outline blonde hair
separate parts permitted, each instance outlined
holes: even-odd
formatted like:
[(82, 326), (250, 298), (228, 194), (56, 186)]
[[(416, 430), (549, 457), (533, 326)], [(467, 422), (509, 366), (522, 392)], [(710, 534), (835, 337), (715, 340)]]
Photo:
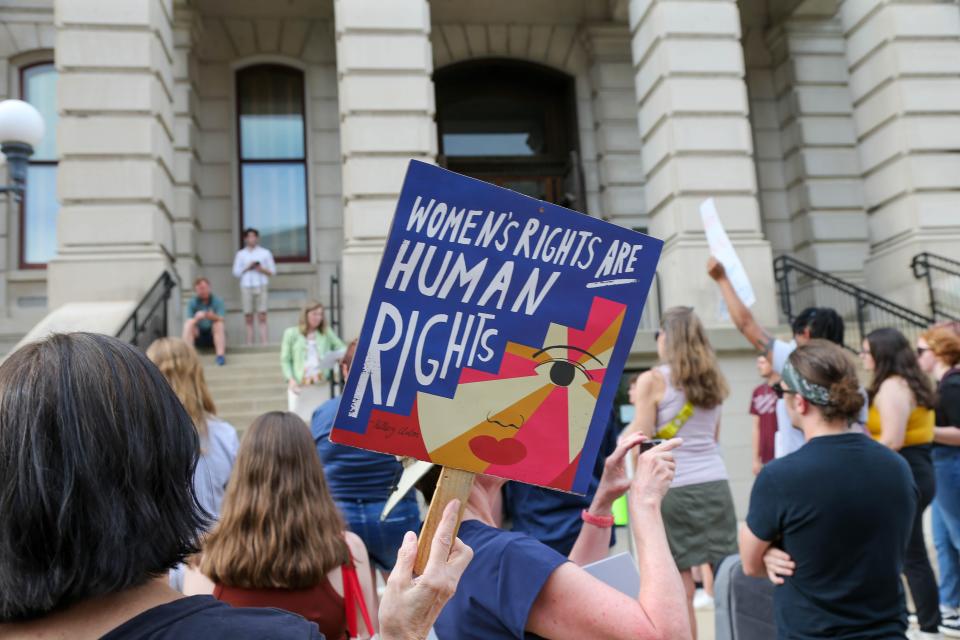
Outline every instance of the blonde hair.
[(314, 300), (308, 300), (302, 307), (299, 316), (299, 330), (305, 337), (308, 333), (309, 327), (308, 314), (319, 307), (324, 310), (323, 318), (317, 331), (322, 334), (326, 333), (327, 329), (327, 323), (326, 310), (321, 302)]
[(216, 414), (216, 409), (205, 380), (202, 366), (194, 348), (179, 338), (161, 338), (154, 341), (147, 350), (146, 355), (162, 373), (189, 414), (200, 437), (202, 447), (207, 437), (207, 417)]
[(690, 307), (672, 307), (665, 312), (661, 321), (661, 328), (664, 332), (666, 344), (666, 360), (670, 367), (673, 386), (682, 389), (687, 399), (693, 406), (709, 409), (721, 404), (729, 393), (729, 387), (719, 368), (715, 354), (707, 338), (702, 323)]
[(330, 571), (352, 561), (344, 535), (345, 524), (328, 490), (322, 466), (308, 427), (297, 415), (286, 412), (269, 412), (257, 418), (244, 435), (223, 502), (220, 520), (205, 542), (200, 570), (216, 583), (228, 586), (251, 589), (305, 589), (318, 585)]

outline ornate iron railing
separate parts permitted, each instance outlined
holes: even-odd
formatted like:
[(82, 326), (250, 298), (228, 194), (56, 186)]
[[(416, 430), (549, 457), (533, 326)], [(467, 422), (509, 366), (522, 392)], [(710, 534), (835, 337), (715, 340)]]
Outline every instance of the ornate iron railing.
[(911, 267), (915, 278), (925, 280), (928, 290), (931, 315), (938, 321), (960, 321), (960, 262), (932, 253), (924, 252), (914, 256), (911, 262)]
[(845, 346), (854, 351), (859, 351), (863, 337), (873, 330), (884, 327), (896, 328), (912, 340), (933, 323), (933, 319), (860, 287), (817, 269), (790, 256), (780, 256), (774, 262), (775, 277), (781, 309), (788, 321), (792, 322), (802, 309), (813, 306), (834, 308), (845, 320)]
[(156, 338), (168, 336), (169, 304), (171, 293), (176, 286), (175, 278), (165, 270), (147, 292), (117, 333), (116, 337), (132, 344), (145, 351)]

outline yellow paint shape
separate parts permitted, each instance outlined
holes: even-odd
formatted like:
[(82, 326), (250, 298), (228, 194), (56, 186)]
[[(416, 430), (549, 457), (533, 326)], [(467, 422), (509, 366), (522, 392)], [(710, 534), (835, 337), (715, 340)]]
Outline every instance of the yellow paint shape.
[(421, 432), (426, 449), (431, 452), (465, 433), (486, 419), (487, 414), (512, 405), (533, 393), (544, 384), (544, 379), (539, 374), (524, 377), (501, 379), (459, 385), (452, 399), (421, 392), (417, 394), (418, 409)]
[[(432, 460), (442, 460), (444, 465), (470, 470), (475, 470), (479, 464), (485, 469), (487, 464), (476, 457), (470, 449), (469, 443), (473, 438), (487, 434), (499, 440), (515, 437), (518, 433), (517, 429), (503, 427), (486, 421), (486, 415), (481, 417), (482, 422), (478, 423), (471, 429), (437, 449), (429, 451)], [(528, 419), (546, 399), (555, 386), (547, 382), (533, 393), (501, 411), (495, 414), (491, 413), (491, 418), (506, 423), (508, 421), (513, 422), (517, 420), (517, 416), (521, 414)]]

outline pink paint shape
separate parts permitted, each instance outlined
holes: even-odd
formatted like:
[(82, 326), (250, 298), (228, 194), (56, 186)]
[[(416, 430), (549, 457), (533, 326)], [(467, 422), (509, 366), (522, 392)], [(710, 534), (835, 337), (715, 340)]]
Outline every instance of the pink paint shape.
[(467, 384), (477, 382), (484, 382), (494, 380), (527, 377), (537, 375), (535, 367), (539, 362), (505, 352), (501, 363), (500, 370), (496, 373), (490, 373), (468, 368), (464, 368), (461, 372), (459, 384)]
[(568, 392), (566, 387), (555, 387), (532, 415), (527, 418), (522, 427), (514, 438), (525, 446), (527, 454), (521, 463), (512, 465), (492, 465), (484, 472), (493, 475), (512, 478), (520, 481), (547, 486), (560, 475), (569, 465), (569, 441)]

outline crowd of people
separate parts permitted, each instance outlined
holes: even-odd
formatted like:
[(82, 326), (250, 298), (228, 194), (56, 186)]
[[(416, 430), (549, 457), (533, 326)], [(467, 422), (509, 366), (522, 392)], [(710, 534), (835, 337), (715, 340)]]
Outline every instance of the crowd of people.
[[(0, 610), (0, 637), (21, 638), (426, 638), (432, 629), (440, 640), (515, 638), (632, 638), (676, 640), (696, 637), (695, 580), (738, 554), (745, 574), (768, 579), (780, 638), (906, 638), (910, 622), (901, 575), (906, 577), (920, 637), (960, 636), (960, 326), (944, 324), (925, 331), (915, 345), (894, 328), (878, 328), (864, 337), (859, 356), (870, 381), (862, 385), (853, 356), (844, 349), (844, 321), (833, 308), (807, 308), (792, 322), (793, 340), (777, 340), (739, 299), (721, 264), (712, 259), (707, 267), (738, 329), (761, 352), (756, 365), (762, 381), (749, 400), (753, 425), (726, 425), (724, 429), (752, 429), (754, 484), (745, 521), (738, 527), (726, 466), (719, 447), (720, 415), (731, 392), (703, 326), (692, 307), (667, 309), (655, 338), (659, 363), (631, 381), (632, 420), (622, 426), (612, 408), (588, 495), (575, 496), (478, 475), (466, 502), (448, 504), (423, 575), (413, 572), (422, 513), (417, 491), (429, 502), (437, 485), (438, 469), (332, 443), (329, 437), (341, 398), (329, 396), (329, 377), (348, 375), (358, 344), (346, 344), (329, 328), (321, 303), (307, 302), (296, 325), (283, 332), (280, 366), (289, 392), (289, 411), (262, 414), (243, 433), (219, 418), (194, 346), (214, 348), (217, 365), (225, 362), (225, 307), (204, 278), (197, 279), (182, 338), (161, 338), (144, 353), (111, 337), (82, 333), (54, 335), (19, 349), (0, 365)], [(251, 228), (233, 266), (242, 288), (248, 343), (253, 341), (256, 320), (265, 343), (267, 280), (276, 267)], [(638, 596), (625, 595), (583, 568), (608, 556), (614, 537), (613, 504), (627, 496), (627, 529), (641, 577)], [(939, 582), (926, 552), (923, 513), (931, 505)], [(453, 534), (461, 505), (464, 521)], [(337, 371), (326, 368), (333, 353)]]

